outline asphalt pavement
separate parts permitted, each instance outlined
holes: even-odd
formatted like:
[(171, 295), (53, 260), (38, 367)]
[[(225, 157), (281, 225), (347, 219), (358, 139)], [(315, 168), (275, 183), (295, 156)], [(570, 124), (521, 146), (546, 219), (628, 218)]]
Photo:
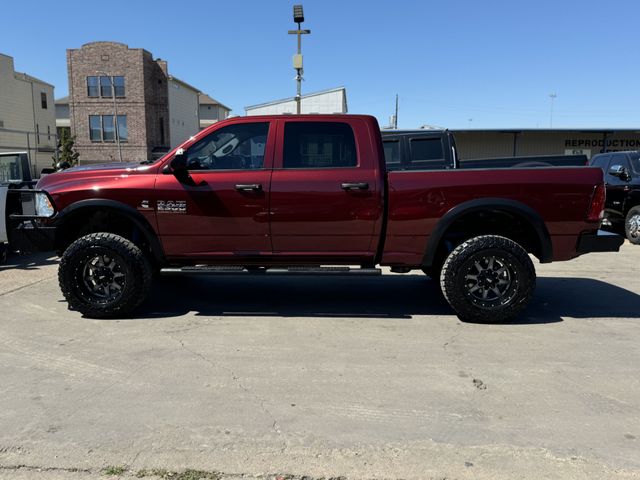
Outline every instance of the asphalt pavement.
[(0, 269), (0, 478), (26, 479), (165, 478), (226, 478), (467, 479), (628, 479), (640, 477), (640, 248), (626, 243), (619, 254), (591, 254), (570, 262), (536, 265), (539, 277), (535, 298), (525, 314), (512, 325), (478, 325), (459, 322), (441, 296), (435, 282), (420, 274), (386, 274), (377, 278), (277, 277), (174, 277), (161, 279), (134, 319), (93, 321), (67, 309), (57, 284), (57, 260), (46, 256), (12, 257)]

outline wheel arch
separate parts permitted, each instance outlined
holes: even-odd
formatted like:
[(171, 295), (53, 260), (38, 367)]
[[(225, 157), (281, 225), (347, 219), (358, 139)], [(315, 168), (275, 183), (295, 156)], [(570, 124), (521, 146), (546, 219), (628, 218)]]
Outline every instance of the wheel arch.
[[(515, 200), (496, 198), (484, 198), (467, 201), (452, 208), (442, 217), (430, 235), (425, 252), (422, 266), (429, 267), (433, 265), (438, 255), (447, 234), (454, 225), (465, 218), (477, 214), (490, 213), (508, 215), (522, 219), (534, 234), (538, 249), (534, 254), (543, 264), (551, 261), (553, 257), (552, 243), (548, 230), (542, 217), (531, 207)], [(482, 234), (490, 234), (489, 231)]]
[(74, 203), (64, 208), (57, 214), (55, 219), (56, 233), (56, 246), (60, 246), (69, 240), (64, 232), (69, 232), (74, 221), (89, 217), (99, 213), (104, 213), (125, 219), (135, 226), (146, 242), (155, 261), (162, 263), (165, 258), (164, 251), (160, 241), (154, 229), (147, 219), (138, 211), (132, 207), (124, 203), (118, 201), (106, 199), (86, 199)]

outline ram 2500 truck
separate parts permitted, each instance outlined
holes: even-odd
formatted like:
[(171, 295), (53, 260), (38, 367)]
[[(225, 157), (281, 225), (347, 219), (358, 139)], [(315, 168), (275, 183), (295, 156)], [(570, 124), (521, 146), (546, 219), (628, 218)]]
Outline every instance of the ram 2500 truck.
[(499, 323), (513, 318), (529, 303), (537, 278), (530, 254), (545, 262), (568, 260), (591, 251), (618, 251), (623, 238), (599, 231), (605, 198), (602, 169), (589, 167), (456, 170), (430, 170), (431, 163), (415, 161), (413, 170), (387, 171), (378, 121), (367, 115), (286, 115), (232, 118), (205, 129), (154, 163), (80, 166), (46, 176), (38, 183), (31, 202), (16, 201), (14, 205), (34, 205), (33, 211), (15, 211), (9, 215), (11, 238), (17, 248), (29, 244), (60, 252), (59, 285), (70, 307), (89, 317), (126, 316), (148, 296), (155, 273), (370, 275), (381, 274), (380, 265), (401, 273), (421, 269), (438, 281), (444, 295), (461, 320)]

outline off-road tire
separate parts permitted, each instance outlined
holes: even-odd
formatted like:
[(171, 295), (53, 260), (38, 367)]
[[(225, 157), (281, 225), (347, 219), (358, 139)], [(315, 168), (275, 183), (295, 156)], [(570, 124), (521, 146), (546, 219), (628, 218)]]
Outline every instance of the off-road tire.
[(626, 217), (625, 222), (625, 235), (628, 240), (633, 244), (640, 245), (640, 206), (637, 206), (630, 209)]
[[(121, 317), (133, 311), (147, 296), (151, 288), (153, 273), (150, 261), (142, 250), (132, 242), (116, 234), (101, 232), (83, 236), (72, 242), (62, 255), (58, 273), (59, 286), (71, 309), (75, 310), (90, 318), (106, 318)], [(99, 299), (94, 296), (91, 291), (84, 272), (92, 259), (101, 256), (114, 262), (122, 280), (122, 285), (116, 298)]]
[[(462, 321), (481, 323), (503, 323), (513, 320), (527, 305), (533, 295), (536, 280), (535, 268), (528, 254), (519, 244), (505, 237), (493, 235), (483, 235), (466, 240), (452, 251), (446, 259), (441, 272), (440, 283), (443, 295)], [(491, 288), (499, 290), (499, 284), (504, 282), (506, 286), (500, 284), (505, 290), (501, 297), (493, 292)], [(497, 298), (485, 301), (482, 296), (485, 289)], [(482, 288), (478, 286), (480, 282), (478, 279), (483, 271), (490, 272), (481, 279), (484, 283)], [(478, 266), (491, 265), (487, 270), (478, 269)], [(475, 281), (468, 278), (476, 276)], [(492, 270), (495, 266), (499, 270)], [(472, 274), (479, 271), (478, 275)]]

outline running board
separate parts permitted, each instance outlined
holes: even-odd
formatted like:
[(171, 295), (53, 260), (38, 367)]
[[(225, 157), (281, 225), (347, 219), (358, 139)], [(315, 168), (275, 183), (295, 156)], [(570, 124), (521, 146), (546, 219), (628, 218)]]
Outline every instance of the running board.
[(345, 275), (374, 276), (381, 275), (382, 271), (378, 268), (326, 267), (273, 267), (265, 269), (257, 267), (248, 269), (243, 267), (229, 266), (188, 266), (190, 267), (172, 268), (165, 268), (161, 269), (161, 275), (182, 275), (186, 274), (209, 275), (257, 275), (261, 276), (282, 275), (317, 275), (336, 276)]

